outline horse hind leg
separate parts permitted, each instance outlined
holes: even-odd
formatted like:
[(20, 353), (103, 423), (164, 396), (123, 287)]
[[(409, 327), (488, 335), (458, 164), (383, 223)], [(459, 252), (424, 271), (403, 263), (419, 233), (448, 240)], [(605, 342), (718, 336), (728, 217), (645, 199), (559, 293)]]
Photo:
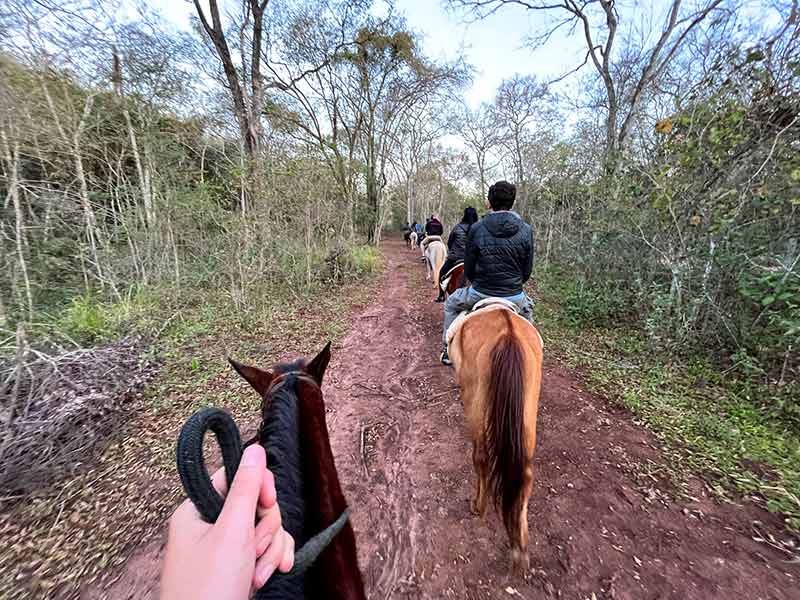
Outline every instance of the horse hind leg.
[(529, 568), (529, 558), (527, 550), (529, 541), (528, 512), (528, 504), (532, 489), (533, 477), (532, 467), (528, 465), (525, 470), (523, 488), (521, 492), (522, 496), (519, 509), (517, 526), (514, 532), (511, 532), (511, 571), (517, 575), (524, 575)]
[(477, 483), (476, 484), (476, 493), (471, 503), (471, 509), (474, 514), (480, 516), (481, 518), (485, 516), (487, 505), (487, 468), (485, 451), (481, 442), (473, 441), (473, 462), (476, 474)]

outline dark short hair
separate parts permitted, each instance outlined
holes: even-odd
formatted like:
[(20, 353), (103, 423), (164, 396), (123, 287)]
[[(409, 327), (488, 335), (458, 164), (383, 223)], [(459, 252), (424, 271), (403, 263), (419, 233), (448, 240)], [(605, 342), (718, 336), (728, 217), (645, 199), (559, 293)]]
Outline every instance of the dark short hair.
[(468, 224), (473, 224), (478, 221), (478, 214), (475, 208), (471, 207), (467, 207), (464, 211), (462, 222)]
[(512, 184), (506, 181), (499, 181), (489, 187), (488, 197), (489, 203), (493, 210), (508, 210), (512, 208), (515, 201), (516, 191), (516, 187)]

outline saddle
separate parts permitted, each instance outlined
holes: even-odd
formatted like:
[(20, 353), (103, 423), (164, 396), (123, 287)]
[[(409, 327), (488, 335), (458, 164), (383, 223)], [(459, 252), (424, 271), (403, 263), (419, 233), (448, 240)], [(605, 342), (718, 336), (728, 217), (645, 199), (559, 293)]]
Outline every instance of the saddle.
[(490, 297), (481, 300), (474, 305), (472, 310), (461, 312), (448, 328), (446, 336), (448, 345), (450, 343), (456, 332), (463, 324), (464, 322), (479, 311), (498, 310), (508, 310), (520, 318), (524, 318), (520, 316), (517, 306), (512, 302), (503, 298), (494, 297)]

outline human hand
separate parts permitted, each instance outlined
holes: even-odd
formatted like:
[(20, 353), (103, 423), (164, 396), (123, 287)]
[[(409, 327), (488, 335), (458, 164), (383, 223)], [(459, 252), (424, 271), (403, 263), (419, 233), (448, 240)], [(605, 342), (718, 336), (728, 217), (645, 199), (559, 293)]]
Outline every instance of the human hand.
[[(221, 513), (215, 524), (206, 523), (188, 498), (175, 511), (170, 521), (169, 534), (161, 582), (161, 600), (243, 600), (266, 582), (276, 569), (286, 573), (292, 568), (294, 559), (294, 539), (282, 528), (273, 475), (266, 467), (266, 455), (261, 445), (255, 444), (245, 449), (239, 468), (228, 494), (223, 468), (212, 476), (212, 483), (220, 494), (227, 497)], [(254, 514), (258, 516), (258, 523), (254, 525)]]

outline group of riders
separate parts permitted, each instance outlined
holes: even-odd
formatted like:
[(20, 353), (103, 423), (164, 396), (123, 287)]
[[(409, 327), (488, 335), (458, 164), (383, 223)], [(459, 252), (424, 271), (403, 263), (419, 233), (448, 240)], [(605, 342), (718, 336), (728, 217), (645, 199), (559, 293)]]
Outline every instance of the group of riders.
[[(465, 283), (445, 299), (441, 283), (437, 302), (444, 302), (443, 346), (441, 363), (451, 365), (446, 341), (448, 328), (460, 313), (470, 311), (479, 301), (489, 298), (501, 298), (513, 304), (520, 315), (532, 322), (534, 305), (522, 288), (531, 276), (534, 251), (533, 229), (513, 210), (516, 194), (516, 186), (506, 181), (499, 181), (489, 188), (486, 207), (490, 211), (479, 219), (476, 209), (472, 207), (465, 208), (462, 220), (451, 230), (447, 245), (447, 258), (440, 270), (439, 281), (456, 265), (463, 261)], [(416, 233), (417, 243), (424, 248), (427, 240), (443, 235), (444, 229), (440, 220), (433, 214), (423, 227), (417, 222), (404, 226), (404, 235), (407, 241), (413, 240), (412, 233)]]

